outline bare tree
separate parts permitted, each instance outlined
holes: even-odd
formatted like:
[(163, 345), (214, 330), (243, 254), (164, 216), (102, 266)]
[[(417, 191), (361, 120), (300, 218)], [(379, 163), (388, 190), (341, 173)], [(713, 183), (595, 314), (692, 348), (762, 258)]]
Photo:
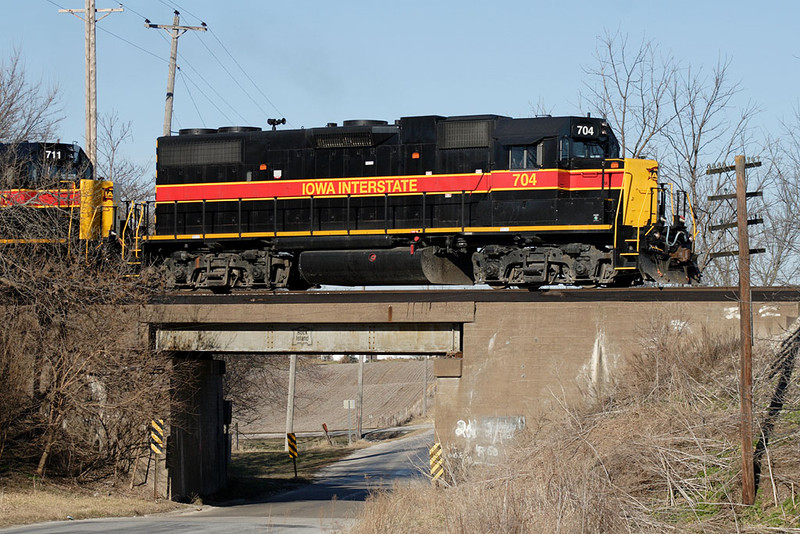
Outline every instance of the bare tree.
[(612, 34), (607, 32), (599, 38), (595, 55), (596, 65), (584, 69), (588, 77), (582, 99), (588, 110), (608, 119), (619, 138), (623, 157), (641, 158), (646, 157), (655, 158), (665, 129), (675, 117), (675, 112), (670, 103), (670, 91), (677, 72), (675, 61), (670, 56), (662, 56), (657, 53), (657, 47), (652, 41), (642, 40), (637, 47), (630, 45), (628, 36), (619, 32)]
[(739, 83), (731, 80), (729, 72), (730, 60), (721, 60), (708, 75), (704, 69), (680, 64), (670, 56), (660, 55), (656, 44), (646, 39), (633, 46), (625, 34), (606, 34), (598, 39), (597, 66), (586, 69), (588, 77), (584, 102), (592, 110), (606, 117), (619, 135), (623, 157), (644, 157), (658, 159), (660, 175), (687, 192), (694, 208), (691, 215), (700, 254), (699, 261), (706, 283), (729, 285), (735, 276), (735, 263), (723, 260), (711, 262), (710, 253), (731, 247), (731, 234), (710, 232), (710, 226), (728, 215), (725, 204), (709, 202), (708, 196), (724, 192), (730, 183), (730, 177), (725, 175), (706, 176), (705, 169), (709, 164), (728, 161), (736, 154), (748, 154), (746, 149), (755, 145), (751, 121), (759, 110), (751, 102), (740, 108), (734, 105), (734, 99), (741, 89)]
[(157, 414), (162, 414), (165, 401), (169, 401), (170, 381), (173, 371), (169, 357), (152, 351), (134, 335), (139, 307), (146, 297), (137, 281), (124, 277), (102, 248), (80, 246), (77, 242), (69, 249), (54, 238), (45, 243), (30, 243), (3, 246), (0, 256), (0, 297), (3, 303), (0, 313), (7, 331), (0, 339), (0, 365), (3, 369), (3, 386), (16, 400), (10, 417), (0, 417), (0, 450), (13, 450), (17, 460), (37, 455), (36, 471), (41, 477), (50, 465), (59, 473), (79, 475), (88, 469), (108, 466), (124, 470), (131, 460), (136, 446), (142, 442), (146, 422)]
[(54, 135), (55, 129), (61, 119), (61, 110), (58, 103), (58, 90), (56, 86), (46, 87), (40, 82), (31, 82), (26, 74), (19, 49), (15, 49), (7, 60), (0, 61), (0, 143), (15, 143), (26, 140), (51, 139)]
[[(764, 224), (750, 227), (751, 244), (758, 248), (764, 248), (767, 252), (752, 257), (751, 264), (754, 279), (763, 285), (794, 285), (800, 277), (800, 227), (797, 222), (800, 209), (800, 140), (795, 131), (800, 122), (800, 112), (796, 111), (792, 122), (784, 125), (780, 138), (768, 138), (764, 144), (763, 170), (756, 175), (757, 179), (748, 189), (762, 189), (763, 198), (750, 200), (751, 217), (763, 217)], [(753, 200), (759, 201), (754, 205)]]
[(747, 154), (747, 148), (754, 146), (750, 122), (759, 111), (752, 103), (742, 107), (732, 106), (732, 100), (740, 90), (739, 83), (730, 80), (729, 69), (730, 61), (726, 60), (718, 63), (708, 76), (700, 69), (684, 68), (675, 76), (671, 89), (671, 103), (676, 116), (665, 131), (669, 149), (664, 151), (663, 174), (689, 193), (694, 204), (695, 226), (700, 254), (699, 264), (708, 282), (726, 285), (732, 285), (735, 265), (732, 261), (717, 261), (711, 264), (710, 253), (729, 246), (728, 234), (711, 232), (710, 226), (728, 214), (724, 203), (708, 201), (708, 196), (719, 194), (733, 186), (730, 176), (725, 174), (706, 175), (705, 170), (710, 163), (731, 162), (736, 154)]
[(553, 112), (552, 106), (547, 106), (545, 100), (541, 97), (535, 102), (529, 101), (529, 105), (532, 112), (534, 116), (538, 117), (542, 117), (551, 116)]
[[(26, 139), (50, 141), (57, 121), (57, 90), (27, 81), (18, 51), (0, 69), (0, 141), (13, 143), (0, 154), (0, 175), (3, 188), (25, 188), (31, 191), (0, 206), (0, 319), (4, 326), (0, 335), (0, 388), (4, 396), (0, 419), (0, 460), (29, 463), (39, 475), (52, 472), (78, 476), (99, 468), (127, 469), (144, 440), (146, 424), (151, 418), (165, 415), (163, 409), (170, 401), (171, 382), (176, 376), (176, 366), (168, 356), (154, 352), (136, 334), (137, 315), (148, 296), (146, 282), (125, 276), (121, 258), (111, 253), (102, 242), (80, 240), (77, 223), (80, 212), (71, 196), (75, 184), (65, 185), (62, 180), (75, 180), (83, 173), (62, 172), (12, 145)], [(67, 188), (66, 202), (39, 202), (60, 194)]]
[(146, 167), (135, 163), (124, 157), (122, 151), (123, 147), (132, 137), (132, 125), (130, 121), (126, 122), (121, 121), (117, 113), (101, 115), (99, 123), (100, 129), (98, 148), (98, 160), (96, 174), (106, 180), (113, 181), (119, 198), (130, 201), (143, 201), (154, 196), (153, 181), (148, 175)]
[[(223, 355), (226, 365), (226, 372), (224, 376), (224, 397), (232, 401), (235, 420), (245, 423), (251, 423), (257, 420), (266, 409), (281, 410), (285, 409), (288, 391), (287, 373), (289, 365), (289, 361), (286, 355), (249, 354), (245, 355)], [(298, 380), (309, 382), (318, 382), (317, 362), (313, 358), (301, 356), (298, 360), (297, 373)]]

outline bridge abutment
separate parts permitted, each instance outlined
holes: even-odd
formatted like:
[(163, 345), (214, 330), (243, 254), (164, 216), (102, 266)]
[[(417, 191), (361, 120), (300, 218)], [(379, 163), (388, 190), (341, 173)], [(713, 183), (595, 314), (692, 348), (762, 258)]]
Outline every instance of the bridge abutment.
[(172, 355), (173, 363), (177, 368), (172, 385), (173, 399), (171, 405), (170, 431), (167, 446), (167, 466), (169, 475), (170, 497), (175, 500), (190, 500), (194, 497), (213, 494), (226, 486), (228, 455), (227, 437), (224, 432), (225, 414), (223, 391), (224, 362), (212, 359), (207, 355), (195, 352), (179, 352)]

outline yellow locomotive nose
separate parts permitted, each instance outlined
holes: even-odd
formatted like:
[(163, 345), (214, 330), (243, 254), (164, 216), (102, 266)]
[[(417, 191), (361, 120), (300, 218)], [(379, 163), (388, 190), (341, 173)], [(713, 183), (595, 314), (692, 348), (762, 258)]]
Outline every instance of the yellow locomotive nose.
[(114, 226), (114, 207), (113, 182), (109, 181), (86, 179), (80, 179), (80, 222), (79, 237), (83, 240), (95, 240), (108, 237)]

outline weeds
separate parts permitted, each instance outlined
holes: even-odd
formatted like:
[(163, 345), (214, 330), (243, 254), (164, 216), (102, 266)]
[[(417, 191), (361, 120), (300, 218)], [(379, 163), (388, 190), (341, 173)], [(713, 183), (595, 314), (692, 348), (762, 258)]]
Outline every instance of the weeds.
[(354, 532), (363, 533), (398, 531), (426, 534), (444, 532), (749, 532), (800, 531), (800, 460), (797, 453), (800, 436), (800, 392), (792, 375), (800, 334), (797, 324), (779, 347), (761, 346), (754, 352), (755, 439), (761, 435), (761, 483), (755, 507), (740, 506), (741, 455), (739, 445), (738, 346), (735, 339), (703, 330), (676, 334), (674, 325), (651, 324), (642, 333), (641, 350), (628, 359), (616, 382), (588, 408), (564, 407), (566, 417), (544, 421), (517, 441), (525, 444), (507, 452), (508, 460), (499, 465), (464, 468), (451, 459), (449, 484), (445, 487), (417, 486), (372, 496)]

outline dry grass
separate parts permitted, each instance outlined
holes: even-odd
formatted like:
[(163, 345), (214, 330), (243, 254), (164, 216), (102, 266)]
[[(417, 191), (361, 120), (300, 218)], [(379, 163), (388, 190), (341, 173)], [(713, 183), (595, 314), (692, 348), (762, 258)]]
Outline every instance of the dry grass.
[(594, 405), (583, 409), (565, 408), (562, 415), (548, 418), (517, 442), (526, 444), (510, 452), (508, 460), (497, 466), (449, 466), (450, 483), (440, 488), (424, 485), (372, 496), (354, 532), (365, 534), (389, 532), (429, 533), (454, 532), (587, 532), (800, 532), (800, 390), (793, 368), (797, 344), (758, 347), (754, 357), (756, 426), (768, 438), (760, 458), (761, 472), (757, 503), (752, 507), (739, 506), (741, 462), (738, 428), (738, 347), (731, 339), (701, 331), (676, 333), (672, 327), (652, 325), (642, 332), (642, 350), (629, 360), (612, 392)]
[(130, 492), (97, 484), (93, 486), (66, 484), (48, 480), (44, 482), (36, 477), (26, 477), (6, 473), (0, 480), (0, 528), (17, 525), (68, 519), (83, 519), (97, 517), (124, 517), (166, 512), (181, 509), (188, 506), (165, 500), (153, 501), (151, 494), (149, 499), (145, 491)]

